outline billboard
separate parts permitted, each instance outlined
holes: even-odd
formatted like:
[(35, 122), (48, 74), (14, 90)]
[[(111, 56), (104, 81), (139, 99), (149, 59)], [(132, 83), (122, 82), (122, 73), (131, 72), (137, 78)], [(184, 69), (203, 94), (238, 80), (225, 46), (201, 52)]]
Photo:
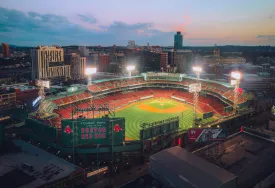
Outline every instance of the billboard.
[(80, 145), (97, 144), (101, 144), (108, 145), (112, 143), (112, 132), (113, 134), (113, 140), (114, 145), (120, 144), (124, 141), (125, 135), (125, 118), (109, 118), (107, 117), (105, 118), (83, 119), (81, 118), (73, 120), (69, 119), (62, 120), (62, 142), (65, 146), (72, 147), (73, 145), (77, 146)]
[(210, 141), (210, 140), (214, 141), (221, 140), (225, 140), (227, 136), (227, 132), (223, 129), (213, 128), (192, 128), (188, 130), (188, 139), (189, 143), (204, 142)]
[(214, 113), (212, 112), (207, 112), (209, 113), (204, 113), (203, 115), (203, 119), (205, 119), (213, 117)]
[(170, 133), (174, 131), (178, 130), (179, 126), (179, 121), (178, 117), (174, 118), (171, 118), (157, 122), (152, 123), (148, 124), (144, 124), (143, 126), (145, 126), (144, 128), (140, 130), (140, 139), (143, 140), (149, 139), (154, 137)]

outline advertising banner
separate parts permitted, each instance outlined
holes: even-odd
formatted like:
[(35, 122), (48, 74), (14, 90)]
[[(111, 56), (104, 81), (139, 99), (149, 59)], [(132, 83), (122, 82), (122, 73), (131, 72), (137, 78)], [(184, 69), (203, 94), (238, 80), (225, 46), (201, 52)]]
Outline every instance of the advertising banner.
[(227, 136), (227, 132), (223, 129), (208, 128), (202, 129), (204, 128), (192, 128), (188, 130), (188, 139), (189, 143), (202, 142), (206, 142), (211, 140), (214, 141), (221, 140), (225, 140)]

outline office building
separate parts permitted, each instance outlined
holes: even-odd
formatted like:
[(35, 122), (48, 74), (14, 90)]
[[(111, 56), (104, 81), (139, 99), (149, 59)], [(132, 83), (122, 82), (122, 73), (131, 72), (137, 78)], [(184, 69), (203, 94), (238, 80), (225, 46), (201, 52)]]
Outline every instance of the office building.
[(168, 59), (168, 53), (166, 52), (161, 52), (160, 55), (160, 67), (162, 72), (166, 72), (167, 71)]
[(120, 66), (125, 66), (126, 64), (126, 55), (125, 57), (124, 53), (116, 53), (112, 55), (112, 63), (114, 63)]
[(66, 79), (70, 78), (70, 65), (65, 65), (64, 60), (64, 51), (61, 47), (53, 46), (47, 47), (49, 46), (38, 46), (38, 47), (32, 50), (31, 49), (32, 65), (32, 79), (54, 79), (58, 78), (58, 79), (62, 78)]
[(4, 88), (0, 89), (0, 111), (7, 110), (15, 107), (16, 105), (16, 93), (14, 89), (9, 89), (11, 88), (5, 89), (7, 88)]
[(73, 80), (84, 79), (85, 77), (86, 61), (86, 57), (81, 57), (79, 54), (73, 53), (69, 54), (66, 54), (65, 57), (65, 63), (66, 65), (70, 65), (71, 71), (70, 69), (71, 77)]
[(168, 55), (168, 65), (170, 65), (170, 67), (176, 66), (175, 65), (175, 55), (176, 53), (174, 49), (164, 49), (163, 52), (166, 52)]
[(143, 70), (141, 71), (160, 71), (161, 69), (161, 53), (150, 52), (144, 51), (142, 54), (141, 62), (140, 63), (142, 68), (143, 66)]
[(265, 63), (260, 65), (255, 66), (256, 70), (256, 73), (261, 76), (266, 77), (275, 77), (275, 66), (270, 65), (272, 64)]
[(192, 63), (193, 55), (192, 51), (190, 50), (177, 50), (175, 54), (175, 65), (177, 68), (177, 72), (182, 73), (187, 73), (190, 69)]
[(177, 33), (177, 34), (174, 35), (174, 48), (177, 49), (181, 49), (182, 48), (183, 40), (183, 36), (179, 30)]
[(9, 57), (10, 53), (9, 55), (9, 45), (5, 43), (2, 43), (2, 54), (4, 58), (5, 58)]
[(204, 61), (208, 64), (242, 64), (246, 63), (246, 62), (245, 58), (236, 56), (226, 57), (220, 56), (220, 51), (218, 47), (216, 45), (213, 51), (213, 55), (208, 56), (204, 56)]
[(107, 72), (108, 70), (108, 69), (110, 62), (110, 56), (107, 54), (100, 54), (99, 57), (99, 63), (98, 68), (99, 68), (98, 72)]
[(134, 40), (129, 40), (128, 43), (127, 48), (132, 49), (134, 49), (136, 47), (135, 42)]

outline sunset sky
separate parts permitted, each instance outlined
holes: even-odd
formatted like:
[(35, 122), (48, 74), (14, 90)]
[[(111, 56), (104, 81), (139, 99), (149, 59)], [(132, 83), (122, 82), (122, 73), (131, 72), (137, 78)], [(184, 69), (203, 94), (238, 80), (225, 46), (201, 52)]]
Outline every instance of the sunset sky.
[(213, 46), (214, 44), (221, 45), (275, 45), (275, 0), (160, 0), (75, 0), (5, 0), (0, 2), (0, 42), (5, 42), (11, 44), (24, 46), (49, 45), (69, 45), (73, 44), (80, 45), (127, 45), (127, 40), (135, 40), (138, 45), (144, 45), (148, 42), (152, 45), (173, 46), (173, 36), (177, 30), (183, 31), (184, 39), (183, 45), (188, 46)]

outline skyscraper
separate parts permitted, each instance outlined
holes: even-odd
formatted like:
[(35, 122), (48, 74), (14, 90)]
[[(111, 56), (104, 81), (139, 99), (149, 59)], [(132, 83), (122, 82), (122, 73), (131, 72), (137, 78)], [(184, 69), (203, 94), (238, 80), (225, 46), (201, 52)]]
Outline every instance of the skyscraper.
[(174, 48), (177, 49), (181, 49), (182, 47), (183, 40), (183, 36), (179, 30), (177, 33), (177, 34), (174, 35)]
[(2, 53), (4, 58), (9, 57), (9, 45), (5, 43), (2, 43)]
[(38, 46), (38, 47), (32, 50), (31, 49), (32, 65), (32, 79), (52, 79), (60, 77), (66, 78), (64, 79), (70, 78), (70, 65), (65, 65), (64, 62), (64, 51), (62, 48), (55, 46), (47, 47), (49, 46)]

